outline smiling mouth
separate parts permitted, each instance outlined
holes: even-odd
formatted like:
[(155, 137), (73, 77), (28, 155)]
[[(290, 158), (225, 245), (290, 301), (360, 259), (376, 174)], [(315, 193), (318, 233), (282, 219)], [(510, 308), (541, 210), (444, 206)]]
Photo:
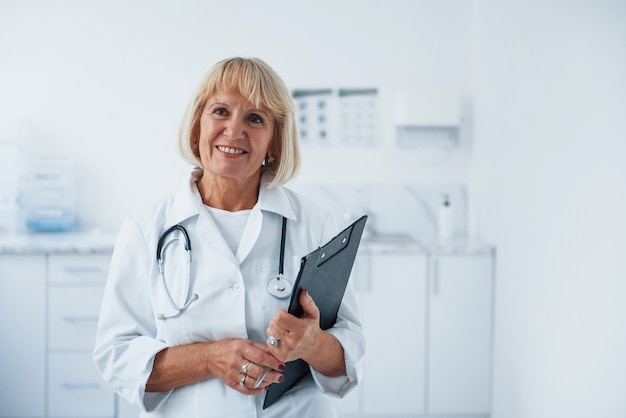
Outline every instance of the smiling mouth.
[(219, 146), (219, 145), (215, 147), (220, 151), (228, 154), (237, 155), (246, 153), (247, 152), (241, 149), (228, 147), (224, 146)]

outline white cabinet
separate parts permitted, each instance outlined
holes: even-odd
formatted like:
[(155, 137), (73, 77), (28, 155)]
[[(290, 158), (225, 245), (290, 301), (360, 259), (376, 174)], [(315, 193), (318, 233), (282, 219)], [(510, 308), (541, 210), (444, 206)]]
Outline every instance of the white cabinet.
[(135, 418), (139, 415), (139, 409), (122, 399), (117, 398), (101, 378), (92, 358), (100, 307), (111, 256), (106, 253), (70, 255), (56, 254), (48, 256), (48, 361), (49, 365), (48, 378), (48, 416), (65, 418), (80, 417), (98, 417)]
[(92, 359), (99, 310), (110, 259), (108, 254), (104, 255), (50, 255), (48, 259), (49, 263), (48, 288), (48, 376), (48, 417), (115, 417), (115, 400), (114, 395), (101, 379)]
[(493, 307), (493, 258), (490, 253), (476, 255), (457, 255), (437, 256), (432, 258), (429, 288), (428, 385), (428, 412), (434, 414), (461, 414), (488, 415), (490, 411), (490, 397)]
[(2, 340), (0, 353), (0, 418), (28, 418), (115, 417), (115, 397), (99, 376), (91, 355), (94, 343), (99, 309), (110, 258), (109, 254), (77, 254), (71, 255), (35, 253), (27, 255), (13, 254), (0, 254), (0, 318), (0, 333)]
[(362, 384), (344, 401), (344, 411), (347, 416), (417, 416), (424, 413), (425, 339), (426, 290), (427, 256), (416, 253), (396, 253), (378, 254), (361, 251), (355, 265), (352, 279), (359, 295), (367, 343), (365, 374)]
[(368, 264), (367, 287), (363, 295), (363, 320), (366, 331), (368, 360), (365, 364), (365, 375), (363, 383), (363, 410), (370, 414), (405, 415), (423, 413), (424, 407), (424, 339), (426, 257), (419, 255), (389, 255), (368, 256), (364, 261)]
[(430, 254), (418, 251), (370, 251), (366, 248), (361, 250), (354, 267), (352, 279), (359, 295), (367, 341), (365, 375), (362, 384), (342, 402), (345, 416), (355, 418), (447, 416), (464, 417), (488, 417), (490, 413), (490, 387), (492, 342), (494, 259), (491, 251), (467, 254)]
[(37, 255), (0, 255), (0, 319), (0, 334), (2, 338), (0, 345), (0, 418), (34, 417), (42, 417), (45, 413), (45, 303), (45, 258)]
[(0, 254), (0, 317), (6, 319), (0, 322), (0, 333), (2, 340), (0, 353), (0, 418), (72, 418), (133, 416), (128, 411), (126, 416), (116, 411), (117, 402), (113, 393), (104, 383), (96, 369), (92, 356), (99, 310), (110, 259), (110, 253), (88, 254), (84, 253), (68, 254), (38, 252), (26, 254)]

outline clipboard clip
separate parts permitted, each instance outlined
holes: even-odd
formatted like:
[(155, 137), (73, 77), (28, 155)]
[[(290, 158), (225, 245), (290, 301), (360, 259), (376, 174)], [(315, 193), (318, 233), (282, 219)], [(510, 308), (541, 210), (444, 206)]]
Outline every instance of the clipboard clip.
[(325, 245), (326, 246), (321, 247), (316, 265), (318, 267), (327, 261), (347, 247), (350, 242), (350, 238), (353, 228), (353, 227), (343, 231), (343, 233)]

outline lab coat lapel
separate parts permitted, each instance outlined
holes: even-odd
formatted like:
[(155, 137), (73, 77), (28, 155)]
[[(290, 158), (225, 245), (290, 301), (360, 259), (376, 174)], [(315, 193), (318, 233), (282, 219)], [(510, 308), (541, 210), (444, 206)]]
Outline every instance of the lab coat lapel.
[(240, 265), (246, 257), (247, 257), (257, 241), (260, 234), (263, 221), (263, 214), (256, 204), (251, 212), (239, 246), (238, 248), (236, 257)]
[(259, 195), (259, 200), (257, 205), (262, 211), (273, 212), (281, 216), (283, 216), (291, 220), (297, 220), (296, 212), (284, 188), (282, 187), (276, 187), (268, 188), (262, 185)]
[(272, 212), (296, 221), (295, 211), (283, 188), (279, 187), (267, 188), (265, 180), (262, 182), (259, 192), (259, 200), (252, 210), (237, 252), (237, 259), (239, 263), (242, 263), (252, 250), (257, 241), (262, 231), (263, 217), (267, 215), (267, 212)]
[(191, 178), (177, 191), (171, 207), (164, 227), (167, 228), (176, 224), (181, 223), (187, 219), (197, 215), (198, 219), (195, 228), (195, 237), (208, 246), (215, 249), (227, 259), (235, 263), (235, 258), (218, 228), (213, 219), (205, 208), (196, 183), (202, 174), (201, 170), (196, 168), (192, 173)]
[(206, 245), (211, 248), (213, 248), (221, 254), (222, 254), (225, 259), (235, 262), (235, 257), (232, 252), (209, 212), (203, 207), (199, 214), (196, 231), (200, 240)]
[(201, 173), (196, 170), (195, 169), (176, 192), (172, 200), (171, 207), (165, 211), (166, 217), (163, 227), (164, 230), (174, 225), (179, 224), (187, 219), (197, 215), (199, 212), (199, 208), (201, 205), (201, 198), (197, 189), (196, 182)]

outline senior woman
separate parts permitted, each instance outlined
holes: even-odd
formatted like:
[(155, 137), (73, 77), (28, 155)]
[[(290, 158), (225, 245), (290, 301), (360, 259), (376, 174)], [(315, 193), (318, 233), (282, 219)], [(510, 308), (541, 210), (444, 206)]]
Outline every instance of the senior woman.
[[(354, 291), (348, 286), (334, 327), (322, 331), (315, 301), (304, 291), (298, 296), (305, 313), (299, 319), (287, 313), (289, 285), (283, 292), (270, 292), (271, 284), (282, 271), (280, 287), (294, 283), (301, 257), (323, 245), (339, 231), (331, 216), (283, 185), (296, 174), (300, 160), (293, 104), (284, 83), (269, 65), (258, 59), (231, 58), (217, 63), (204, 78), (183, 119), (179, 141), (180, 153), (195, 166), (190, 176), (175, 193), (123, 222), (113, 253), (98, 325), (94, 359), (105, 381), (120, 395), (140, 408), (142, 417), (341, 417), (340, 399), (361, 380), (365, 344)], [(300, 358), (308, 363), (311, 373), (269, 407), (263, 410), (264, 393), (270, 384), (282, 382), (286, 363)], [(265, 369), (271, 371), (260, 380)]]

